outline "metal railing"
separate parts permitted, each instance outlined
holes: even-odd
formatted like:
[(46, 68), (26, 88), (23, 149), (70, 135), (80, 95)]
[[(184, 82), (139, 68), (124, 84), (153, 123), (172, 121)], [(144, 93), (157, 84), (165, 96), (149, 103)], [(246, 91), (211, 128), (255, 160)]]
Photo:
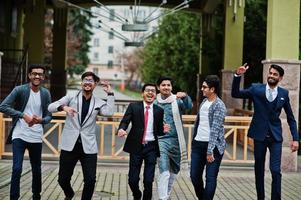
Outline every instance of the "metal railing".
[[(227, 147), (224, 155), (223, 162), (234, 163), (254, 163), (253, 158), (250, 152), (252, 149), (252, 141), (247, 137), (247, 133), (251, 119), (251, 117), (237, 116), (227, 116), (225, 122), (225, 136), (228, 147)], [(97, 132), (98, 132), (97, 136), (99, 148), (98, 159), (119, 160), (124, 160), (128, 159), (128, 155), (122, 151), (123, 147), (124, 139), (117, 137), (116, 134), (119, 122), (123, 115), (123, 113), (115, 113), (113, 117), (108, 118), (100, 117), (97, 121), (98, 127)], [(62, 132), (65, 121), (64, 117), (64, 113), (57, 113), (53, 116), (58, 119), (53, 119), (45, 128), (45, 132), (43, 136), (43, 151), (42, 155), (43, 159), (48, 159), (59, 158), (60, 150), (59, 146)], [(11, 118), (4, 117), (2, 113), (0, 113), (0, 159), (4, 156), (13, 156), (9, 146), (4, 143), (8, 134), (8, 130), (11, 123)], [(188, 158), (190, 161), (191, 146), (191, 142), (193, 134), (193, 125), (196, 115), (184, 115), (183, 118), (185, 136), (187, 143)]]

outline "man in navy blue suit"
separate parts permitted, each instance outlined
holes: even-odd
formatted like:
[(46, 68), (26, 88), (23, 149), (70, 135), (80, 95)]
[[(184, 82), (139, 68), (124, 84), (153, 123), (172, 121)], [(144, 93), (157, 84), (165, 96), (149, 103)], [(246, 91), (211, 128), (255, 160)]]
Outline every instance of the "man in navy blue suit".
[(253, 84), (247, 89), (240, 90), (239, 86), (240, 86), (241, 75), (245, 73), (249, 67), (245, 64), (238, 68), (234, 77), (232, 85), (232, 97), (237, 98), (252, 98), (254, 105), (254, 114), (250, 126), (248, 134), (249, 137), (254, 139), (255, 176), (257, 196), (258, 200), (264, 200), (264, 172), (266, 152), (268, 147), (270, 154), (270, 169), (272, 176), (272, 190), (271, 199), (276, 200), (281, 199), (281, 164), (282, 142), (283, 141), (282, 134), (282, 130), (280, 116), (283, 107), (287, 116), (287, 120), (293, 140), (290, 145), (292, 152), (298, 151), (299, 138), (298, 135), (296, 122), (291, 108), (288, 91), (277, 84), (283, 79), (284, 72), (283, 68), (278, 65), (272, 64), (269, 69), (267, 77), (267, 84)]

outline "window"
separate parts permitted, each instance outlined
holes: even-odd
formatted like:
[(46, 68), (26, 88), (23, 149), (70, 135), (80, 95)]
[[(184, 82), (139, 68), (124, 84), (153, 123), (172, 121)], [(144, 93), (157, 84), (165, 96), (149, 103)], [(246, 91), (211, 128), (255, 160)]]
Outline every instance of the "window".
[(114, 9), (110, 9), (109, 14), (109, 19), (110, 21), (114, 21), (115, 19), (115, 10)]
[(113, 68), (113, 62), (114, 61), (110, 60), (108, 62), (108, 68), (111, 69)]
[(109, 39), (114, 39), (114, 32), (111, 32), (110, 30), (109, 35)]
[(95, 47), (99, 47), (99, 38), (95, 38), (93, 42), (93, 46)]
[(108, 49), (108, 53), (112, 54), (113, 52), (113, 46), (109, 46)]
[(93, 57), (93, 59), (97, 61), (99, 58), (99, 54), (96, 52), (94, 52)]

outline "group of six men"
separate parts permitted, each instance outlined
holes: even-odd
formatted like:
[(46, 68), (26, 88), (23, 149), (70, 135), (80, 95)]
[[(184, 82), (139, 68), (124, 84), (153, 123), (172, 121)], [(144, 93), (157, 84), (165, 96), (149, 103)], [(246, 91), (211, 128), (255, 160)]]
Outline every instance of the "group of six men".
[[(40, 65), (31, 65), (28, 72), (29, 84), (18, 86), (8, 95), (0, 105), (0, 111), (13, 118), (12, 128), (7, 141), (12, 142), (13, 156), (13, 163), (10, 194), (10, 199), (15, 200), (20, 198), (20, 182), (24, 153), (27, 148), (32, 169), (32, 191), (34, 200), (41, 199), (41, 162), (43, 125), (49, 123), (51, 119), (51, 113), (61, 111), (66, 112), (66, 119), (60, 144), (61, 152), (60, 156), (58, 181), (65, 194), (65, 200), (73, 199), (75, 193), (71, 185), (71, 179), (77, 160), (81, 162), (84, 180), (84, 185), (81, 200), (92, 200), (96, 179), (97, 150), (96, 129), (96, 123), (97, 115), (111, 116), (114, 112), (114, 94), (108, 81), (101, 81), (93, 72), (85, 72), (82, 76), (81, 90), (72, 95), (67, 95), (52, 103), (49, 91), (40, 86), (45, 77), (45, 68)], [(165, 77), (160, 77), (156, 84), (145, 84), (142, 88), (142, 95), (143, 101), (130, 103), (121, 121), (117, 131), (119, 137), (126, 137), (124, 151), (130, 153), (128, 180), (134, 199), (152, 200), (153, 183), (155, 172), (155, 166), (158, 160), (159, 171), (158, 178), (158, 199), (167, 200), (170, 196), (173, 184), (181, 168), (187, 171), (188, 165), (186, 145), (182, 122), (182, 115), (185, 110), (193, 108), (191, 98), (184, 92), (172, 93), (172, 79)], [(232, 90), (232, 96), (236, 98), (252, 98), (254, 105), (254, 114), (249, 131), (249, 137), (254, 138), (255, 177), (257, 199), (264, 199), (264, 170), (266, 150), (270, 150), (270, 168), (272, 175), (272, 189), (271, 200), (281, 199), (281, 170), (282, 130), (279, 116), (283, 107), (287, 115), (287, 119), (293, 139), (291, 146), (293, 152), (298, 149), (298, 139), (297, 127), (289, 101), (288, 90), (277, 85), (284, 75), (284, 69), (276, 64), (270, 66), (266, 84), (255, 84), (244, 90), (239, 90), (240, 78), (249, 68), (246, 64), (237, 69), (233, 79)], [(201, 88), (204, 98), (200, 105), (194, 127), (192, 143), (190, 175), (197, 198), (207, 200), (213, 199), (217, 183), (217, 177), (222, 159), (226, 146), (224, 135), (224, 122), (226, 114), (226, 106), (218, 96), (220, 81), (216, 75), (208, 75), (203, 82)], [(107, 95), (107, 101), (94, 97), (93, 91), (99, 82)], [(144, 189), (142, 193), (139, 187), (140, 173), (143, 161), (144, 165), (143, 181)], [(206, 174), (205, 187), (203, 180), (203, 172), (206, 168)], [(131, 128), (128, 133), (128, 128), (131, 123)]]

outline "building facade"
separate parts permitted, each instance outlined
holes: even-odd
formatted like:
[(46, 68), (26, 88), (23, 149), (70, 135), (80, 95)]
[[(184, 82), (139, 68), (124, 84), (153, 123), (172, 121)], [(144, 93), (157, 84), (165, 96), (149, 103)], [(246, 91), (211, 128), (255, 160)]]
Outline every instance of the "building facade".
[[(88, 66), (87, 71), (92, 71), (103, 79), (109, 80), (114, 83), (119, 84), (124, 83), (131, 75), (125, 63), (126, 55), (132, 53), (137, 46), (127, 46), (126, 42), (134, 42), (142, 44), (145, 40), (143, 38), (154, 33), (158, 25), (158, 19), (155, 20), (147, 24), (148, 30), (142, 32), (122, 31), (122, 25), (127, 24), (133, 24), (134, 20), (137, 23), (142, 22), (149, 16), (148, 20), (156, 16), (160, 15), (160, 9), (156, 9), (155, 7), (145, 7), (133, 8), (129, 6), (109, 6), (105, 8), (93, 7), (91, 9), (95, 16), (92, 20), (93, 30), (92, 28), (93, 35), (89, 44), (90, 46), (90, 51), (88, 55), (91, 63)], [(134, 75), (135, 79), (138, 78), (137, 74)]]

